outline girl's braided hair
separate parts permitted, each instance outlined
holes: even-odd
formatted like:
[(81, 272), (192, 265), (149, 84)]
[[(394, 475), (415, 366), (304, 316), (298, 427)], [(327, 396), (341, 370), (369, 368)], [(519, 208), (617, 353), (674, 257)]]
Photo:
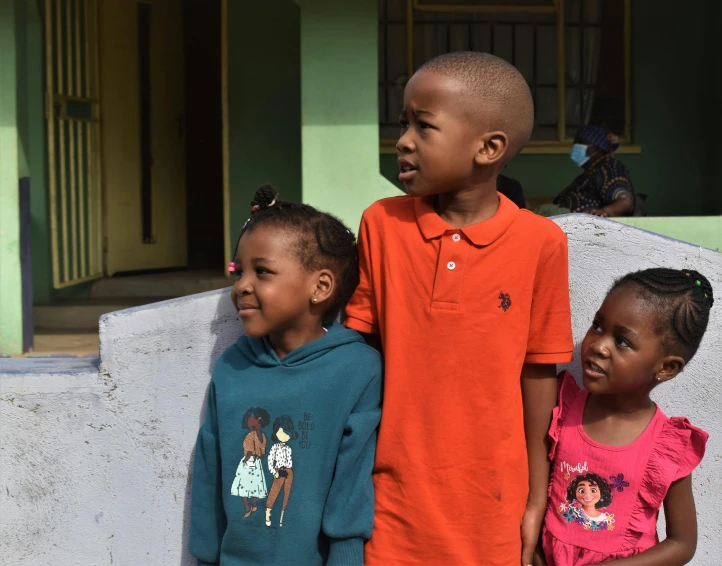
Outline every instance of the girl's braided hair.
[(338, 219), (330, 214), (322, 212), (309, 205), (294, 202), (279, 200), (277, 191), (269, 184), (260, 187), (254, 195), (252, 202), (252, 215), (244, 225), (240, 237), (260, 226), (272, 226), (292, 231), (298, 236), (294, 250), (304, 268), (311, 271), (327, 268), (335, 274), (337, 283), (337, 291), (323, 318), (324, 325), (331, 324), (352, 296), (359, 282), (358, 253), (354, 234)]
[(696, 271), (689, 269), (678, 270), (665, 268), (655, 268), (634, 272), (626, 275), (615, 282), (611, 290), (627, 285), (634, 286), (643, 300), (652, 307), (657, 323), (655, 327), (656, 332), (664, 337), (665, 342), (675, 350), (688, 362), (692, 359), (698, 348), (708, 325), (709, 313), (714, 301), (712, 286), (706, 277)]

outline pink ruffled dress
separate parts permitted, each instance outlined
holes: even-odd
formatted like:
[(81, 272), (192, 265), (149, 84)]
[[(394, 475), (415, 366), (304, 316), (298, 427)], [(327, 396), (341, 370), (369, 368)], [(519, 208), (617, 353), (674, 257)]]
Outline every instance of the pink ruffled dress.
[(606, 446), (591, 440), (583, 431), (582, 418), (588, 392), (580, 389), (569, 372), (562, 372), (559, 406), (555, 409), (550, 430), (552, 470), (547, 509), (542, 537), (545, 556), (549, 566), (582, 566), (635, 555), (659, 543), (656, 529), (658, 514), (669, 487), (674, 481), (690, 474), (703, 458), (708, 434), (690, 424), (685, 417), (666, 417), (659, 407), (646, 429), (634, 442), (625, 446)]

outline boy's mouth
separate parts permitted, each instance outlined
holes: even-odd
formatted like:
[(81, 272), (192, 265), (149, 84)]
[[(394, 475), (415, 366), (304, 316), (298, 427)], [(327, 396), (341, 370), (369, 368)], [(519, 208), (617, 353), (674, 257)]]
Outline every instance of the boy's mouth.
[(414, 178), (418, 170), (415, 165), (404, 159), (398, 159), (398, 165), (400, 173), (398, 177), (401, 182), (407, 182)]

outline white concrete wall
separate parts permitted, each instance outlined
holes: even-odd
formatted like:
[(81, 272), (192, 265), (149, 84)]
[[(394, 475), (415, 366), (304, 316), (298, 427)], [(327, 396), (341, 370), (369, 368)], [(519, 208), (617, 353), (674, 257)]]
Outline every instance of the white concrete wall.
[[(110, 314), (101, 320), (101, 359), (99, 371), (90, 362), (69, 360), (0, 360), (0, 565), (184, 565), (193, 563), (186, 551), (190, 459), (203, 410), (205, 391), (214, 359), (242, 332), (225, 290)], [(719, 368), (722, 364), (722, 255), (602, 219), (577, 215), (556, 218), (569, 237), (571, 291), (575, 340), (579, 344), (594, 313), (614, 278), (629, 271), (654, 266), (693, 267), (711, 279), (718, 301), (713, 310), (709, 329), (697, 356), (681, 376), (658, 389), (657, 400), (668, 415), (684, 415), (711, 434), (706, 458), (694, 479), (701, 537), (693, 565), (718, 566), (722, 552), (722, 528), (717, 509), (722, 486), (722, 391)]]

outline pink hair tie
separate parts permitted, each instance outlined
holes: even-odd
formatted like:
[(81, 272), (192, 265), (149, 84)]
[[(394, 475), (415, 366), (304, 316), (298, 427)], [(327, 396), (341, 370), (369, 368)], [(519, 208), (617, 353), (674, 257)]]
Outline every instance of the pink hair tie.
[(236, 265), (235, 262), (229, 262), (228, 269), (229, 273), (234, 273), (236, 269)]
[[(253, 205), (251, 209), (251, 217), (256, 213), (261, 210), (261, 205)], [(250, 216), (246, 221), (242, 227), (241, 232), (244, 233), (251, 220)], [(271, 208), (276, 202), (276, 197), (274, 197), (270, 204), (266, 205), (265, 209)]]

